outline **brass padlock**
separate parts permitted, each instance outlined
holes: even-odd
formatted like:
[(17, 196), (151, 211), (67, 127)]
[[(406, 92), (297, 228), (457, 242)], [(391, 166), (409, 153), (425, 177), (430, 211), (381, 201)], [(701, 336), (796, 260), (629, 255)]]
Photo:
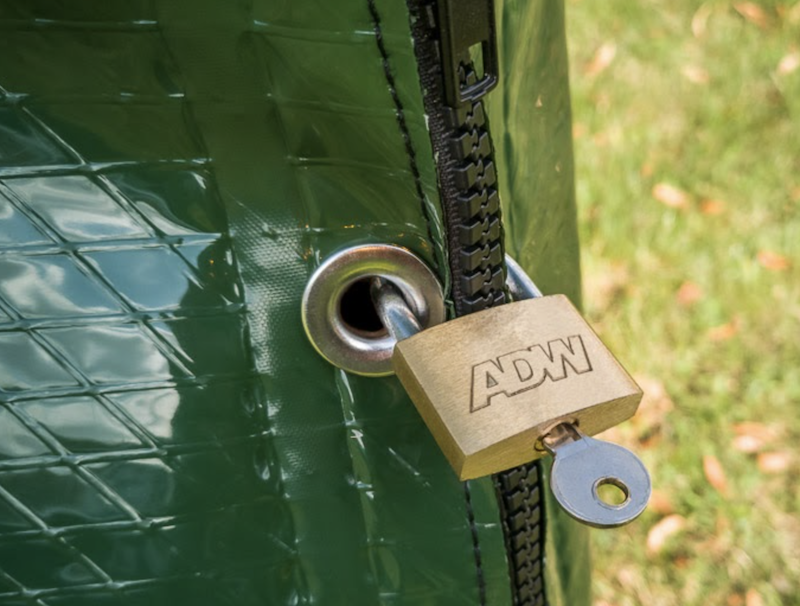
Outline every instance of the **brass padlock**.
[[(509, 289), (517, 301), (460, 318), (422, 331), (397, 288), (380, 280), (373, 281), (373, 297), (385, 327), (397, 341), (392, 359), (394, 369), (442, 450), (461, 480), (481, 477), (524, 464), (550, 453), (555, 456), (550, 482), (554, 495), (565, 510), (580, 521), (598, 527), (614, 527), (632, 521), (645, 509), (651, 490), (649, 475), (639, 459), (625, 448), (589, 437), (633, 416), (643, 393), (564, 295), (544, 296), (509, 257)], [(623, 491), (624, 501), (615, 505), (604, 501), (597, 490), (604, 484), (611, 484)]]
[(480, 477), (521, 465), (547, 453), (540, 440), (556, 426), (565, 422), (577, 425), (584, 434), (593, 435), (618, 424), (634, 415), (643, 393), (564, 295), (554, 295), (511, 303), (466, 316), (423, 331), (397, 343), (393, 359), (395, 371), (449, 461), (461, 480)]

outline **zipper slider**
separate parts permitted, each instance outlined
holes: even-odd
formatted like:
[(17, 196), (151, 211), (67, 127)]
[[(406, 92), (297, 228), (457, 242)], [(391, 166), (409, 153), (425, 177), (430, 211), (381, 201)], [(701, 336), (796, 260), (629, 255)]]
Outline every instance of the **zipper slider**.
[[(477, 101), (489, 92), (497, 85), (498, 77), (497, 39), (494, 12), (494, 0), (437, 0), (440, 38), (440, 49), (443, 73), (445, 101), (449, 107), (457, 108), (466, 103)], [(470, 48), (480, 44), (482, 56), (482, 74), (476, 73), (470, 53)]]

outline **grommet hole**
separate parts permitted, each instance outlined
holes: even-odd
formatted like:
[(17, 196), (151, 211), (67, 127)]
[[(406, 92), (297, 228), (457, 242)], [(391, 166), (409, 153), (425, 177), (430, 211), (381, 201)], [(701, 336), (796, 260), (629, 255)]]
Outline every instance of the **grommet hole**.
[(388, 244), (367, 244), (344, 249), (329, 256), (311, 275), (304, 291), (301, 304), (301, 316), (304, 330), (314, 348), (330, 363), (348, 372), (365, 376), (387, 376), (393, 373), (392, 357), (396, 340), (381, 324), (371, 297), (371, 280), (377, 277), (391, 282), (400, 290), (414, 316), (420, 318), (426, 327), (442, 323), (446, 317), (442, 289), (438, 279), (425, 262), (405, 248)]
[(630, 496), (628, 488), (623, 482), (615, 478), (605, 478), (598, 481), (594, 487), (594, 492), (597, 499), (607, 506), (616, 508), (624, 506), (629, 500)]
[(346, 288), (339, 301), (339, 315), (344, 325), (354, 333), (366, 338), (381, 338), (388, 334), (376, 311), (370, 291), (371, 277), (366, 277), (355, 281)]

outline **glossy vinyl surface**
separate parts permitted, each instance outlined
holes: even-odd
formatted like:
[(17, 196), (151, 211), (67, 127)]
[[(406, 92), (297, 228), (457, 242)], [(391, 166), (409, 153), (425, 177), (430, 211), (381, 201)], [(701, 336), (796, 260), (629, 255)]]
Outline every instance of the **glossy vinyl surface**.
[[(428, 139), (405, 6), (396, 2), (297, 0), (121, 0), (75, 3), (35, 0), (0, 3), (0, 604), (7, 606), (358, 604), (508, 604), (511, 598), (494, 488), (489, 481), (471, 482), (469, 510), (460, 484), (396, 380), (352, 377), (322, 361), (303, 335), (298, 304), (308, 277), (323, 259), (340, 248), (366, 242), (388, 242), (410, 247), (448, 281), (432, 154)], [(572, 211), (569, 202), (541, 218), (520, 193), (519, 182), (509, 180), (513, 241), (523, 262), (539, 252), (522, 245), (525, 217), (540, 221), (538, 233), (575, 266), (574, 236), (563, 246)], [(561, 26), (542, 32), (535, 45), (545, 56), (564, 45)], [(559, 543), (547, 553), (561, 579), (575, 574)], [(578, 274), (553, 271), (542, 286), (572, 289)], [(528, 44), (509, 21), (503, 51)], [(567, 85), (564, 70), (544, 80), (560, 90)], [(493, 118), (514, 143), (522, 130)], [(534, 9), (506, 5), (504, 13)], [(385, 54), (376, 42), (376, 17)], [(556, 527), (550, 539), (568, 536)], [(475, 539), (482, 568), (476, 569)]]

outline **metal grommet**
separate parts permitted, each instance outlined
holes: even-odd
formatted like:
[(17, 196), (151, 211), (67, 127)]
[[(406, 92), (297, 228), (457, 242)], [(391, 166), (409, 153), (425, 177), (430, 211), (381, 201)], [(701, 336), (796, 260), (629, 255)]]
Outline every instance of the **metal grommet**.
[(306, 287), (302, 301), (302, 322), (308, 337), (315, 349), (332, 364), (352, 373), (369, 376), (384, 376), (393, 374), (391, 361), (395, 340), (385, 332), (369, 334), (352, 328), (342, 318), (341, 306), (342, 296), (354, 283), (369, 277), (380, 277), (397, 285), (424, 329), (442, 323), (446, 317), (442, 288), (436, 276), (422, 260), (406, 249), (394, 245), (374, 244), (345, 249), (328, 258), (314, 273)]

